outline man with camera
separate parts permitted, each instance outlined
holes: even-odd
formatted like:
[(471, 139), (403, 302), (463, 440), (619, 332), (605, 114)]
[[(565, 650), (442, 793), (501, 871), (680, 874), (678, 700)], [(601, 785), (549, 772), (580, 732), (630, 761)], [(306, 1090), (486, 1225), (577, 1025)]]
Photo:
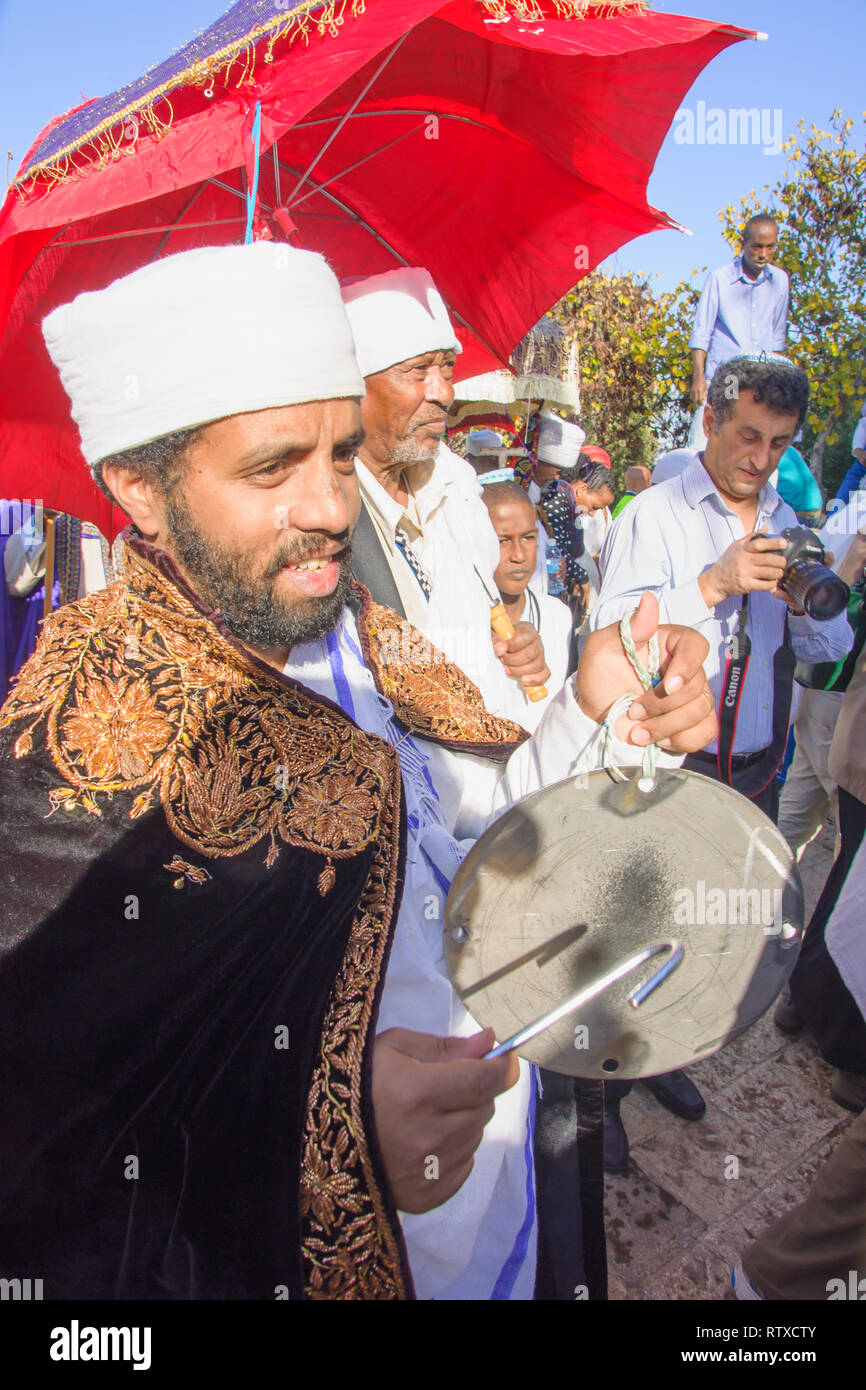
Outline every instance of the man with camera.
[(809, 396), (806, 373), (781, 357), (738, 357), (722, 364), (714, 374), (704, 412), (707, 447), (679, 477), (639, 495), (619, 519), (602, 552), (603, 583), (592, 626), (603, 626), (629, 612), (645, 588), (654, 589), (665, 617), (699, 629), (711, 642), (705, 669), (720, 715), (720, 739), (689, 760), (694, 769), (733, 785), (776, 819), (779, 789), (775, 775), (787, 738), (795, 661), (836, 661), (849, 651), (852, 635), (845, 616), (846, 588), (819, 562), (823, 551), (815, 536), (799, 527), (794, 512), (767, 482), (803, 421)]
[[(731, 785), (776, 819), (779, 794), (776, 773), (787, 742), (796, 659), (812, 662), (840, 659), (850, 648), (852, 636), (846, 617), (847, 589), (818, 560), (823, 551), (814, 535), (798, 527), (795, 513), (767, 482), (803, 421), (808, 400), (807, 375), (784, 358), (738, 356), (716, 368), (703, 415), (708, 445), (679, 476), (639, 494), (613, 525), (601, 554), (602, 589), (590, 623), (596, 629), (631, 613), (645, 588), (656, 593), (664, 619), (697, 628), (711, 644), (704, 667), (719, 716), (719, 738), (685, 760), (685, 766)], [(657, 1099), (681, 1118), (700, 1119), (706, 1107), (696, 1087), (681, 1071), (646, 1082)], [(606, 1084), (605, 1165), (615, 1171), (628, 1155), (627, 1141), (617, 1108), (628, 1083)]]

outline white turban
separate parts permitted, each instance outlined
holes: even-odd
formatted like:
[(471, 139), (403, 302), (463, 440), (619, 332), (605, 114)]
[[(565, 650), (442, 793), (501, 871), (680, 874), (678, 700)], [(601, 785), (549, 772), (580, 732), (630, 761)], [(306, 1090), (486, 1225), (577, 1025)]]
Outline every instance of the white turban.
[(207, 247), (184, 252), (154, 262), (96, 292), (85, 293), (50, 313), (41, 325), (47, 346), (72, 404), (72, 415), (81, 433), (83, 455), (89, 465), (168, 434), (237, 414), (312, 401), (365, 395), (336, 275), (321, 255), (280, 244), (261, 242), (241, 246)]
[(365, 378), (393, 365), (430, 352), (452, 350), (458, 353), (462, 351), (442, 299), (428, 271), (422, 267), (396, 269), (342, 286), (343, 298), (354, 336), (359, 366)]
[(578, 425), (563, 420), (557, 416), (542, 414), (540, 417), (541, 423), (536, 451), (538, 460), (563, 468), (571, 468), (577, 464), (579, 454), (587, 435)]
[(503, 445), (502, 437), (498, 432), (491, 429), (480, 429), (471, 430), (467, 439), (467, 453), (474, 455), (480, 455), (484, 449), (501, 449)]

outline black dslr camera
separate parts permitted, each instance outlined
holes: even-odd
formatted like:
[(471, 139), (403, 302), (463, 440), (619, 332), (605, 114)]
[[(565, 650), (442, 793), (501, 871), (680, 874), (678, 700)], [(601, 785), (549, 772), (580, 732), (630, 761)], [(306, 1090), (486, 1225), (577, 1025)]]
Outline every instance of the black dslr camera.
[(786, 549), (779, 552), (786, 560), (786, 568), (778, 586), (811, 617), (820, 621), (830, 620), (847, 608), (850, 594), (849, 588), (833, 571), (823, 564), (824, 547), (814, 533), (807, 528), (798, 526), (784, 529), (780, 535), (787, 541)]

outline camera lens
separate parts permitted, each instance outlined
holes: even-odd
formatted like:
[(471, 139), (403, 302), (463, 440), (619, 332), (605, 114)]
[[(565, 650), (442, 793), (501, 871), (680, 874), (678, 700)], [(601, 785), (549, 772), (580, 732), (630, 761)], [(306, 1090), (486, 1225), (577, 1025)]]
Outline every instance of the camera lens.
[(831, 570), (819, 562), (807, 560), (795, 560), (785, 572), (781, 585), (799, 607), (817, 621), (826, 621), (835, 617), (847, 607), (849, 596), (848, 586)]
[(822, 579), (816, 580), (808, 592), (806, 598), (805, 611), (816, 620), (824, 621), (834, 618), (846, 608), (848, 599), (847, 592), (842, 592), (843, 586), (835, 576), (830, 581)]

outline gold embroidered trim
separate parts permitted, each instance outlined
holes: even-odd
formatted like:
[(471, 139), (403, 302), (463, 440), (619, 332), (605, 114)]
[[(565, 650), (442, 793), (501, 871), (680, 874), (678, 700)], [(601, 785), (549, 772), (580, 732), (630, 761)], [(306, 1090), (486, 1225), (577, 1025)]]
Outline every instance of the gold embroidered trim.
[[(407, 1298), (397, 1218), (388, 1213), (368, 1148), (363, 1109), (364, 1056), (396, 906), (401, 822), (401, 764), (393, 746), (358, 729), (344, 716), (260, 670), (149, 561), (124, 547), (125, 580), (56, 611), (43, 626), (36, 653), (22, 670), (15, 690), (0, 714), (0, 727), (26, 723), (14, 746), (17, 759), (45, 746), (62, 782), (47, 796), (51, 809), (102, 815), (106, 801), (119, 792), (139, 792), (128, 811), (133, 820), (160, 803), (176, 838), (207, 856), (235, 855), (269, 835), (268, 867), (278, 855), (277, 838), (326, 858), (317, 882), (323, 896), (336, 880), (333, 861), (373, 847), (370, 866), (329, 1001), (307, 1103), (301, 1184), (302, 1250), (310, 1298)], [(209, 880), (209, 871), (176, 854), (164, 865), (177, 889)], [(274, 796), (275, 773), (285, 776)]]
[[(612, 18), (625, 14), (644, 14), (649, 7), (648, 0), (551, 0), (558, 17), (565, 20), (604, 19)], [(550, 17), (549, 12), (536, 0), (482, 0), (482, 6), (491, 16), (503, 22), (513, 17), (525, 21), (542, 21)]]
[[(214, 83), (219, 79), (228, 90), (230, 69), (240, 60), (240, 76), (231, 84), (234, 89), (253, 84), (257, 45), (261, 39), (268, 39), (262, 58), (266, 64), (274, 63), (273, 50), (278, 41), (285, 38), (290, 44), (300, 37), (308, 45), (312, 32), (337, 38), (349, 7), (349, 0), (302, 0), (292, 7), (258, 24), (246, 34), (194, 63), (128, 104), (12, 181), (11, 186), (30, 193), (38, 179), (44, 181), (47, 187), (72, 180), (121, 157), (135, 153), (141, 126), (160, 140), (173, 122), (173, 112), (168, 94), (184, 86), (201, 86), (207, 98), (214, 97)], [(86, 165), (75, 164), (69, 157), (91, 144), (95, 146), (95, 156), (84, 156)], [(365, 0), (352, 0), (350, 13), (353, 18), (365, 13)], [(167, 109), (160, 116), (155, 108), (161, 100)]]
[(412, 733), (448, 744), (507, 754), (528, 736), (520, 725), (491, 713), (486, 709), (480, 691), (461, 669), (447, 658), (419, 631), (390, 609), (371, 601), (361, 615), (360, 626), (366, 656), (379, 689), (391, 702), (398, 721)]
[[(169, 94), (185, 86), (200, 86), (208, 99), (214, 97), (216, 81), (226, 90), (254, 85), (258, 42), (268, 40), (260, 59), (267, 65), (274, 63), (274, 46), (284, 38), (290, 45), (300, 38), (309, 45), (311, 35), (338, 37), (348, 11), (353, 19), (365, 14), (365, 0), (343, 0), (302, 0), (291, 9), (261, 22), (242, 37), (199, 60), (104, 119), (93, 128), (34, 165), (8, 184), (26, 198), (39, 187), (46, 191), (59, 184), (71, 182), (122, 158), (135, 154), (141, 132), (160, 140), (173, 123), (174, 113)], [(648, 0), (550, 0), (558, 18), (567, 20), (602, 19), (647, 12)], [(551, 15), (537, 0), (481, 0), (482, 9), (492, 18), (503, 23), (513, 18), (523, 21), (543, 21)], [(239, 75), (230, 83), (229, 76), (236, 63), (240, 64)], [(83, 153), (91, 145), (94, 153)]]
[(179, 856), (175, 855), (169, 863), (162, 866), (171, 873), (179, 875), (173, 882), (173, 886), (178, 889), (183, 888), (185, 880), (200, 885), (210, 880), (211, 876), (209, 872), (201, 867), (190, 864)]
[(390, 746), (356, 728), (348, 718), (273, 678), (248, 659), (151, 564), (125, 546), (126, 580), (58, 610), (45, 622), (36, 652), (25, 666), (0, 718), (0, 727), (25, 724), (13, 747), (17, 759), (30, 755), (37, 740), (48, 749), (60, 781), (49, 793), (49, 813), (82, 811), (99, 816), (116, 793), (136, 793), (128, 814), (134, 820), (160, 804), (171, 832), (184, 845), (208, 857), (236, 856), (267, 838), (266, 866), (271, 867), (279, 854), (279, 841), (323, 854), (326, 862), (318, 887), (324, 895), (334, 882), (332, 860), (357, 855), (379, 837), (382, 796), (393, 776)]
[(395, 752), (394, 785), (384, 794), (381, 835), (352, 928), (346, 954), (332, 992), (324, 1023), (320, 1056), (309, 1092), (301, 1173), (302, 1250), (307, 1295), (314, 1300), (391, 1300), (409, 1297), (394, 1225), (385, 1208), (368, 1149), (362, 1111), (363, 1060), (395, 906), (400, 826), (399, 763)]

